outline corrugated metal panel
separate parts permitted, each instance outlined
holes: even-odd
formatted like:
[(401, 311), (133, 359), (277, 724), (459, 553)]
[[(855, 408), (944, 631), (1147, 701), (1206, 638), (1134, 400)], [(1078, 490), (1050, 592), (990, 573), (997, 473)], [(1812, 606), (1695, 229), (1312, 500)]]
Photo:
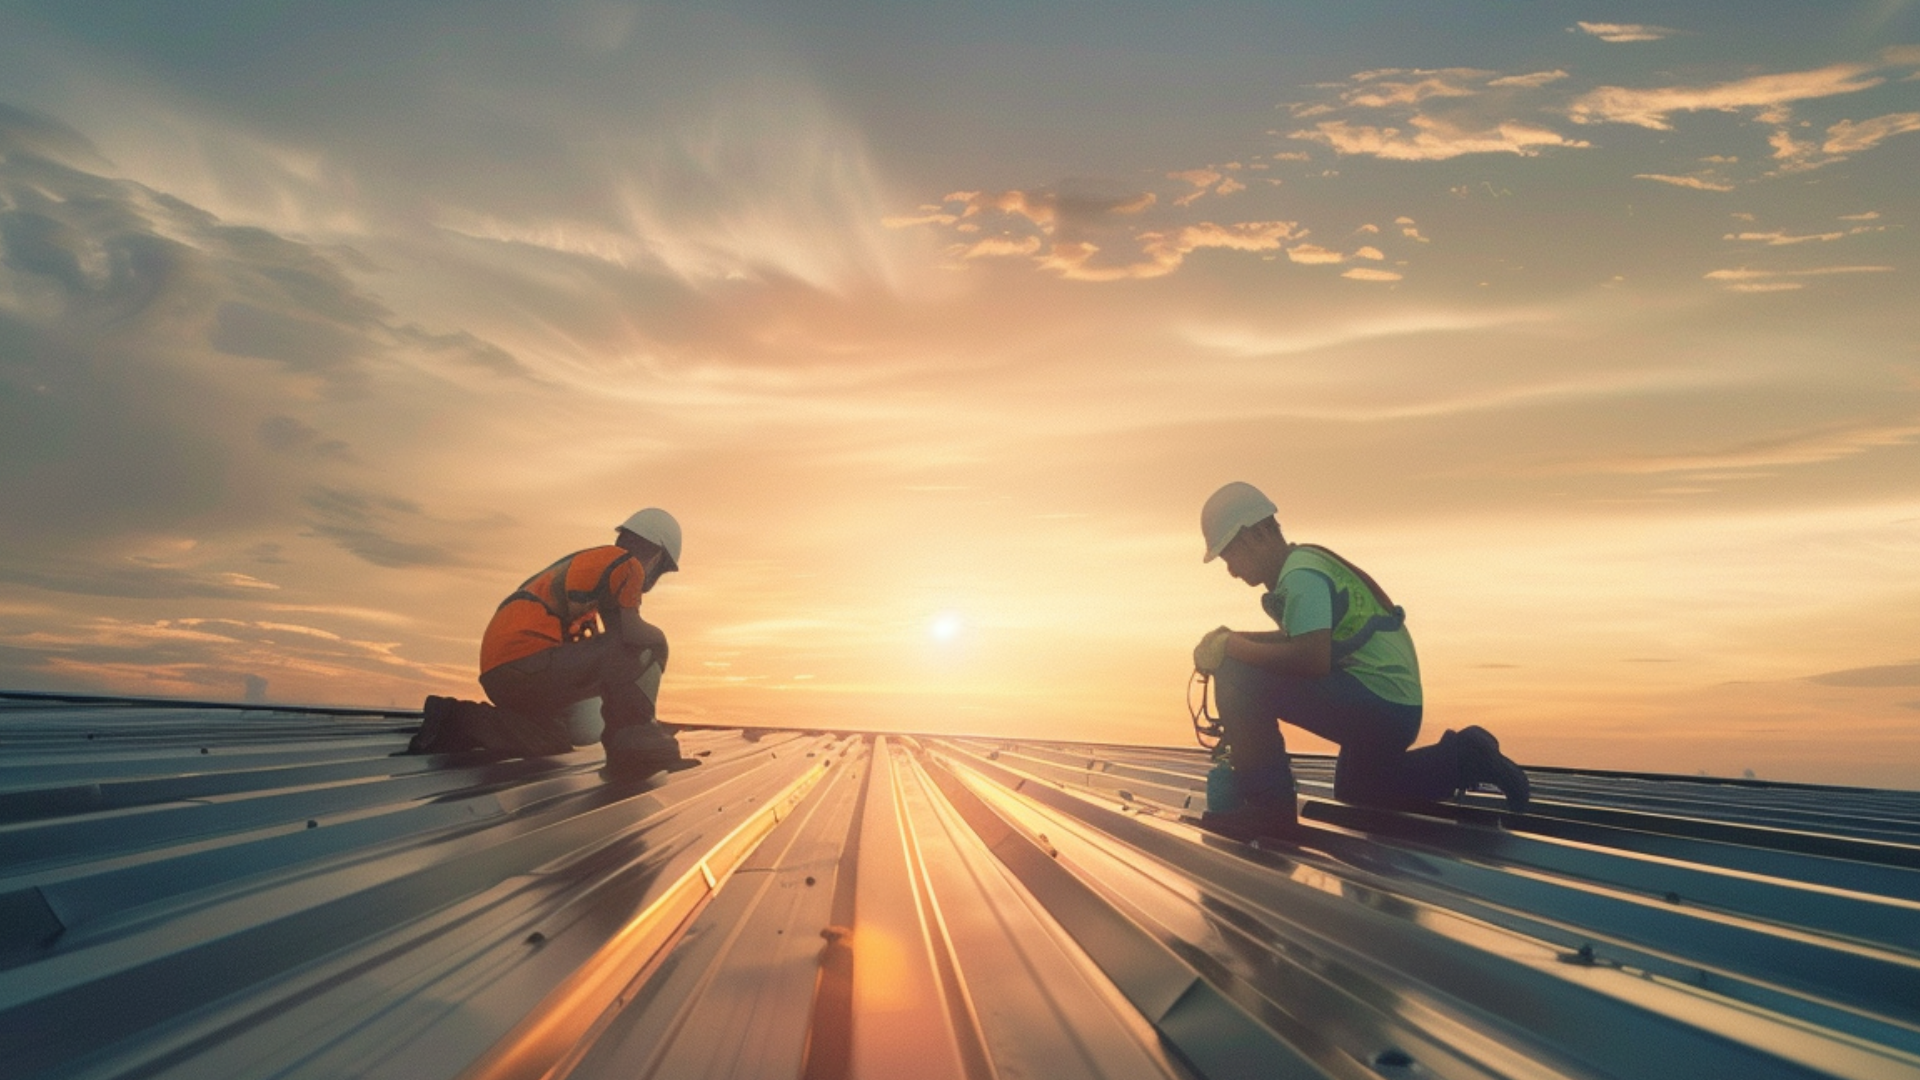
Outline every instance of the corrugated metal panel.
[(1334, 803), (1327, 761), (1300, 760), (1305, 843), (1263, 852), (1195, 830), (1207, 761), (1196, 752), (1138, 747), (789, 731), (687, 730), (681, 740), (704, 766), (642, 784), (607, 784), (595, 749), (538, 761), (396, 756), (417, 716), (16, 696), (0, 703), (0, 1074), (39, 1077), (1134, 1077), (1920, 1076), (1920, 794), (1536, 769), (1534, 814), (1509, 819), (1481, 794), (1415, 815)]

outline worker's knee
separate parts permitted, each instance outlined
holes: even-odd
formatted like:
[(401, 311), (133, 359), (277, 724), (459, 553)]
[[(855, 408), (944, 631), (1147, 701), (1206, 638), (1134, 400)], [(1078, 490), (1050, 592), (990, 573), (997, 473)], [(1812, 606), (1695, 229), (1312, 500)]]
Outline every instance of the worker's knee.
[(1213, 693), (1222, 718), (1232, 717), (1236, 720), (1253, 718), (1271, 719), (1278, 715), (1270, 700), (1273, 696), (1274, 682), (1282, 676), (1228, 657), (1212, 675)]
[(664, 668), (664, 662), (656, 662), (644, 652), (641, 658), (642, 671), (635, 681), (636, 688), (650, 701), (657, 702)]

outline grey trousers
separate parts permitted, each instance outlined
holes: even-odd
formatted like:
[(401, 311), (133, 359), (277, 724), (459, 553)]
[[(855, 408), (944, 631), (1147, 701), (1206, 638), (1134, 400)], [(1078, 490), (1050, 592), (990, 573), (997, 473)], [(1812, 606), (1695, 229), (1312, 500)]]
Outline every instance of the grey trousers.
[(1334, 777), (1334, 797), (1345, 801), (1393, 807), (1446, 799), (1461, 786), (1459, 751), (1449, 731), (1436, 745), (1409, 750), (1422, 722), (1422, 706), (1391, 703), (1373, 694), (1350, 673), (1337, 669), (1320, 679), (1285, 675), (1227, 658), (1214, 674), (1214, 690), (1231, 755), (1235, 783), (1249, 802), (1292, 800), (1294, 783), (1283, 735), (1276, 720), (1293, 724), (1341, 746)]
[(621, 730), (656, 727), (656, 702), (665, 663), (655, 660), (653, 650), (629, 648), (617, 635), (604, 634), (578, 642), (567, 643), (501, 665), (481, 675), (480, 682), (494, 706), (461, 702), (459, 726), (490, 750), (534, 756), (567, 753), (574, 745), (568, 717), (574, 704), (596, 697), (601, 698), (602, 743), (609, 745)]

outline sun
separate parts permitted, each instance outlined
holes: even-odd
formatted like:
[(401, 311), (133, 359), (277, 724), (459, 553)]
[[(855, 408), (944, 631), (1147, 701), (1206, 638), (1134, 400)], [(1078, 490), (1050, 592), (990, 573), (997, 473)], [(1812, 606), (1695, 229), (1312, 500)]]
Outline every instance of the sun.
[(943, 613), (933, 618), (928, 627), (928, 634), (937, 641), (951, 641), (959, 635), (963, 627), (960, 619), (957, 615), (950, 613)]

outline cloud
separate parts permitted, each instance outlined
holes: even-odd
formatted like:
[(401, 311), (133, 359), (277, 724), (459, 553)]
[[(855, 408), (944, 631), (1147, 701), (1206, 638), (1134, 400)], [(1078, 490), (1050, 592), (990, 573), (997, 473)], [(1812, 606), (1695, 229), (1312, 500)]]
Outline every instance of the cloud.
[(1208, 222), (1173, 229), (1141, 233), (1138, 238), (1144, 259), (1116, 265), (1096, 263), (1099, 246), (1083, 242), (1056, 242), (1049, 253), (1039, 258), (1038, 265), (1070, 280), (1085, 281), (1139, 280), (1164, 276), (1178, 269), (1192, 252), (1206, 248), (1253, 252), (1278, 250), (1299, 228), (1295, 221), (1256, 221), (1224, 225)]
[(1857, 153), (1872, 148), (1882, 141), (1895, 135), (1920, 130), (1920, 111), (1887, 115), (1859, 122), (1841, 121), (1827, 128), (1827, 138), (1820, 148), (1827, 154), (1841, 155)]
[[(390, 446), (398, 433), (378, 428), (378, 384), (399, 379), (429, 397), (445, 393), (465, 378), (539, 380), (510, 352), (464, 329), (440, 334), (401, 319), (352, 280), (350, 269), (369, 265), (359, 255), (224, 221), (171, 195), (105, 174), (84, 140), (54, 122), (0, 111), (0, 506), (36, 509), (0, 515), (5, 580), (58, 591), (143, 598), (244, 598), (256, 585), (219, 567), (262, 543), (255, 530), (291, 529), (303, 516), (317, 535), (376, 565), (449, 565), (455, 529), (407, 526), (369, 458), (344, 428), (376, 425), (367, 437)], [(120, 565), (124, 552), (166, 535), (211, 538), (197, 556), (205, 565)], [(92, 555), (107, 569), (76, 574), (68, 562)], [(301, 493), (351, 491), (365, 504)], [(218, 539), (227, 535), (236, 546), (223, 557)], [(48, 156), (49, 146), (89, 168)], [(268, 541), (275, 561), (286, 561), (278, 541)]]
[(1416, 104), (1434, 98), (1465, 98), (1479, 94), (1479, 86), (1493, 73), (1475, 69), (1410, 70), (1406, 69), (1387, 69), (1356, 74), (1352, 79), (1361, 85), (1344, 92), (1341, 97), (1345, 104), (1356, 107), (1375, 108)]
[(957, 215), (945, 211), (943, 207), (931, 204), (925, 204), (920, 208), (922, 213), (915, 215), (896, 215), (883, 217), (882, 222), (887, 228), (900, 229), (932, 224), (951, 225), (958, 220)]
[[(1228, 174), (1242, 167), (1235, 163), (1216, 168), (1212, 166), (1167, 173), (1168, 178), (1182, 181), (1193, 186), (1194, 190), (1173, 199), (1173, 205), (1186, 208), (1209, 193), (1221, 196), (1229, 195), (1246, 190), (1246, 185)], [(1260, 169), (1265, 167), (1256, 163), (1253, 169)]]
[(1531, 157), (1550, 147), (1585, 148), (1589, 143), (1565, 137), (1524, 114), (1541, 111), (1536, 102), (1543, 88), (1570, 78), (1566, 70), (1554, 69), (1508, 74), (1473, 68), (1387, 69), (1362, 72), (1327, 88), (1336, 91), (1333, 100), (1289, 105), (1292, 117), (1313, 122), (1286, 135), (1290, 138), (1321, 143), (1344, 155), (1365, 155), (1389, 160), (1438, 161), (1471, 154), (1505, 153)]
[(1118, 194), (1071, 190), (1059, 191), (1044, 189), (1013, 189), (997, 192), (958, 191), (947, 194), (942, 207), (958, 206), (958, 218), (970, 219), (991, 213), (1024, 220), (1045, 235), (1051, 235), (1063, 228), (1070, 230), (1099, 228), (1115, 217), (1133, 217), (1154, 206), (1158, 197), (1154, 192), (1134, 192)]
[(1839, 460), (1887, 448), (1905, 446), (1920, 440), (1920, 425), (1894, 424), (1851, 427), (1831, 427), (1774, 436), (1730, 447), (1688, 454), (1617, 458), (1588, 463), (1565, 471), (1604, 473), (1620, 475), (1652, 475), (1723, 470), (1748, 470), (1819, 464)]
[(964, 248), (959, 254), (962, 259), (1020, 256), (1029, 256), (1035, 254), (1043, 244), (1039, 236), (1028, 236), (1017, 240), (1004, 237), (988, 237)]
[(1793, 102), (1864, 91), (1885, 82), (1870, 66), (1847, 63), (1805, 71), (1759, 76), (1699, 87), (1663, 87), (1639, 89), (1604, 85), (1576, 98), (1567, 108), (1568, 117), (1580, 124), (1623, 123), (1663, 131), (1672, 129), (1672, 115), (1681, 112), (1763, 109)]
[(471, 676), (464, 669), (405, 658), (395, 642), (358, 639), (313, 626), (267, 620), (191, 617), (142, 621), (108, 616), (77, 620), (56, 627), (30, 626), (18, 620), (0, 620), (0, 670), (13, 685), (28, 681), (147, 694), (155, 693), (223, 699), (238, 698), (263, 679), (294, 700), (338, 700), (337, 687), (351, 684), (362, 703), (372, 698), (410, 699), (427, 689), (461, 683)]
[(317, 429), (294, 417), (274, 414), (261, 421), (257, 429), (260, 443), (271, 450), (284, 454), (305, 455), (347, 461), (354, 459), (350, 447), (344, 440), (327, 437)]
[(1288, 259), (1293, 262), (1312, 265), (1341, 263), (1347, 258), (1343, 253), (1309, 243), (1301, 243), (1287, 249)]
[(1169, 173), (1168, 178), (1185, 181), (1196, 189), (1185, 195), (1173, 199), (1174, 205), (1184, 207), (1204, 196), (1213, 186), (1225, 179), (1224, 174), (1210, 168), (1202, 168)]
[(1353, 267), (1343, 272), (1341, 276), (1348, 279), (1371, 282), (1392, 282), (1402, 280), (1403, 275), (1397, 272), (1363, 267)]
[[(1304, 234), (1297, 221), (1275, 220), (1180, 222), (1181, 212), (1204, 194), (1224, 195), (1246, 190), (1230, 173), (1242, 166), (1232, 164), (1171, 172), (1165, 175), (1193, 189), (1163, 203), (1156, 192), (1118, 192), (1081, 184), (1061, 190), (1043, 188), (996, 191), (961, 190), (948, 193), (939, 206), (942, 215), (921, 215), (924, 227), (949, 229), (967, 239), (946, 249), (960, 263), (989, 259), (1029, 259), (1035, 267), (1075, 282), (1107, 282), (1161, 278), (1178, 270), (1195, 250), (1222, 250), (1254, 253), (1278, 251)], [(1308, 248), (1295, 262), (1338, 261), (1315, 257), (1318, 248)]]
[(1531, 89), (1569, 78), (1569, 73), (1563, 70), (1556, 69), (1552, 70), (1495, 78), (1487, 83), (1488, 87), (1501, 88), (1511, 87)]
[(0, 581), (55, 593), (142, 600), (199, 598), (216, 599), (253, 599), (280, 589), (275, 584), (236, 572), (212, 572), (177, 566), (158, 565), (133, 559), (123, 559), (110, 563), (92, 563), (82, 566), (66, 563), (27, 569), (0, 565)]
[[(303, 499), (310, 512), (307, 525), (316, 533), (374, 565), (389, 568), (404, 568), (459, 565), (464, 561), (456, 551), (448, 523), (434, 522), (414, 500), (376, 493), (315, 486)], [(440, 539), (423, 538), (422, 533), (440, 534)]]
[(1715, 270), (1703, 275), (1706, 279), (1724, 284), (1731, 292), (1772, 292), (1797, 290), (1804, 287), (1804, 282), (1782, 279), (1891, 272), (1895, 269), (1890, 266), (1863, 265), (1858, 266), (1838, 266), (1792, 270), (1760, 270), (1747, 268)]
[[(1920, 661), (1900, 664), (1880, 665), (1840, 670), (1808, 676), (1807, 681), (1823, 685), (1853, 687), (1899, 687), (1920, 686)], [(1906, 703), (1920, 708), (1920, 702)]]
[(1364, 319), (1304, 331), (1290, 327), (1284, 333), (1240, 327), (1195, 327), (1185, 332), (1185, 339), (1202, 348), (1240, 357), (1269, 357), (1299, 355), (1384, 339), (1484, 332), (1537, 324), (1545, 317), (1541, 312), (1528, 310), (1473, 312), (1460, 310), (1432, 310), (1388, 315), (1371, 315)]
[(1705, 191), (1726, 192), (1734, 190), (1734, 185), (1725, 181), (1697, 175), (1679, 176), (1660, 174), (1641, 173), (1633, 175), (1635, 179), (1651, 180), (1676, 186)]
[(1576, 29), (1608, 43), (1629, 43), (1661, 40), (1678, 32), (1669, 28), (1643, 24), (1596, 23), (1581, 21), (1576, 23)]
[(1511, 121), (1484, 128), (1463, 128), (1442, 119), (1416, 115), (1407, 121), (1412, 130), (1385, 126), (1357, 125), (1343, 120), (1323, 121), (1312, 128), (1289, 133), (1292, 138), (1324, 143), (1343, 155), (1362, 155), (1397, 161), (1440, 161), (1470, 154), (1505, 153), (1531, 157), (1550, 147), (1585, 148), (1591, 143), (1569, 139), (1548, 129)]
[(1772, 246), (1790, 246), (1812, 242), (1828, 242), (1859, 234), (1884, 231), (1885, 226), (1862, 225), (1842, 230), (1811, 234), (1790, 234), (1783, 230), (1762, 231), (1749, 231), (1725, 234), (1722, 239), (1734, 241), (1757, 242)]
[(365, 358), (369, 343), (359, 328), (287, 312), (266, 309), (245, 301), (223, 301), (214, 311), (208, 342), (218, 353), (276, 361), (296, 372), (318, 375), (338, 383), (357, 382), (357, 369)]

